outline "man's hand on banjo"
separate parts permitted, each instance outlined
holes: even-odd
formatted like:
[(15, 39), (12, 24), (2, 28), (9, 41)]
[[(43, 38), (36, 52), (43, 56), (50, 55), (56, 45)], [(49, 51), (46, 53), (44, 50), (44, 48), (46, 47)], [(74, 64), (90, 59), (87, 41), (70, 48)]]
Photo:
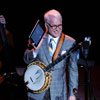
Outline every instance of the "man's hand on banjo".
[(41, 70), (37, 70), (34, 75), (33, 80), (34, 80), (33, 83), (35, 83), (41, 79), (42, 78), (42, 74)]

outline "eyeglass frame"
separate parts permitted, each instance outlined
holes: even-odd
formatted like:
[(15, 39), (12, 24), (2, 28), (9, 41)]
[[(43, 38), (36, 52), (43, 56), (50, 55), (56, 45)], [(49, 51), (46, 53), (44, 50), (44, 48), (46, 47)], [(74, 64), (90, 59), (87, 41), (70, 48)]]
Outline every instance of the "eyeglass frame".
[(53, 29), (57, 29), (58, 26), (58, 28), (62, 27), (62, 24), (56, 25), (52, 25), (46, 22), (47, 26), (48, 25)]

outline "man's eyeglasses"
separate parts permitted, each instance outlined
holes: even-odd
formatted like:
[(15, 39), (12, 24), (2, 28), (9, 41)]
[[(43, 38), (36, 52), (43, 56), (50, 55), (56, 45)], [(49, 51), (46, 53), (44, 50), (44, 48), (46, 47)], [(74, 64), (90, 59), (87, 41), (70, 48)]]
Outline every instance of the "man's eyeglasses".
[(47, 24), (53, 29), (57, 29), (57, 28), (61, 29), (62, 28), (62, 24), (56, 25), (50, 25), (48, 22)]

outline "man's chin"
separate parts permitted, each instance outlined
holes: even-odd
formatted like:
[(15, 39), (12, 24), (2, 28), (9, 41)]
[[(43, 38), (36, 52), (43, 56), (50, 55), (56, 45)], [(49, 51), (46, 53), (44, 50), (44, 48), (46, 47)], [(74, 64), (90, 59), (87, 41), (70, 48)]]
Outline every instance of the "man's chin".
[(58, 33), (53, 33), (55, 34), (50, 34), (55, 38), (57, 37), (61, 34)]
[(56, 38), (60, 35), (55, 35), (52, 37)]

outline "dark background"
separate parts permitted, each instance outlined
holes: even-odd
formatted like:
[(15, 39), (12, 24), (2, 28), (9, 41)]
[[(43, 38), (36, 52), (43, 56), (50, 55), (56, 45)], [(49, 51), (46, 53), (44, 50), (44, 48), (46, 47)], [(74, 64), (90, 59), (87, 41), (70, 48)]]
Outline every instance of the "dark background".
[(7, 24), (6, 26), (9, 31), (13, 34), (14, 38), (15, 45), (16, 51), (17, 64), (19, 65), (23, 65), (23, 54), (25, 49), (26, 49), (28, 37), (32, 29), (35, 24), (35, 23), (39, 18), (42, 22), (43, 20), (43, 15), (47, 10), (52, 9), (56, 9), (60, 11), (63, 17), (63, 31), (64, 33), (69, 35), (76, 39), (77, 43), (83, 41), (84, 37), (86, 36), (90, 36), (91, 38), (91, 44), (89, 53), (90, 59), (93, 59), (96, 63), (97, 66), (99, 63), (99, 32), (100, 34), (99, 27), (99, 9), (98, 2), (75, 2), (69, 3), (71, 2), (66, 2), (64, 6), (64, 2), (58, 5), (58, 3), (50, 3), (50, 4), (48, 7), (49, 0), (48, 3), (44, 5), (44, 4), (39, 5), (39, 4), (38, 0), (37, 2), (28, 4), (30, 3), (25, 4), (17, 2), (12, 2), (5, 5), (5, 3), (2, 3), (0, 10), (1, 13), (5, 16)]
[[(13, 1), (15, 2), (3, 2), (5, 3), (0, 2), (0, 13), (1, 13), (5, 16), (7, 24), (6, 25), (7, 29), (13, 34), (15, 46), (15, 51), (14, 55), (16, 59), (16, 63), (15, 66), (20, 67), (26, 66), (23, 60), (23, 55), (25, 50), (27, 46), (27, 43), (28, 37), (38, 18), (39, 19), (43, 22), (43, 17), (44, 13), (50, 9), (56, 9), (61, 12), (63, 19), (63, 32), (66, 34), (71, 36), (76, 39), (77, 43), (82, 42), (85, 36), (90, 36), (91, 38), (91, 44), (89, 50), (89, 60), (91, 60), (95, 61), (95, 66), (93, 66), (92, 75), (92, 80), (94, 84), (94, 88), (95, 96), (97, 96), (98, 99), (96, 100), (99, 100), (100, 94), (100, 80), (98, 79), (100, 67), (100, 61), (99, 57), (100, 57), (99, 38), (100, 31), (99, 29), (100, 17), (99, 12), (100, 7), (98, 2), (96, 1), (86, 1), (82, 2), (76, 1), (69, 1), (71, 2), (65, 1), (49, 1), (43, 2), (42, 0), (42, 3), (39, 1), (25, 2), (25, 1), (21, 3), (22, 2), (17, 2)], [(81, 84), (81, 82), (79, 84), (79, 91), (80, 91), (79, 95), (81, 98), (81, 94), (84, 95), (84, 86), (86, 86)], [(84, 71), (81, 69), (83, 68), (79, 68), (80, 81), (84, 81), (84, 78), (81, 76), (84, 76)], [(22, 94), (19, 92), (22, 96), (20, 96), (20, 98), (22, 97), (23, 99), (24, 95), (23, 88), (22, 89)], [(81, 90), (82, 88), (82, 92)]]

